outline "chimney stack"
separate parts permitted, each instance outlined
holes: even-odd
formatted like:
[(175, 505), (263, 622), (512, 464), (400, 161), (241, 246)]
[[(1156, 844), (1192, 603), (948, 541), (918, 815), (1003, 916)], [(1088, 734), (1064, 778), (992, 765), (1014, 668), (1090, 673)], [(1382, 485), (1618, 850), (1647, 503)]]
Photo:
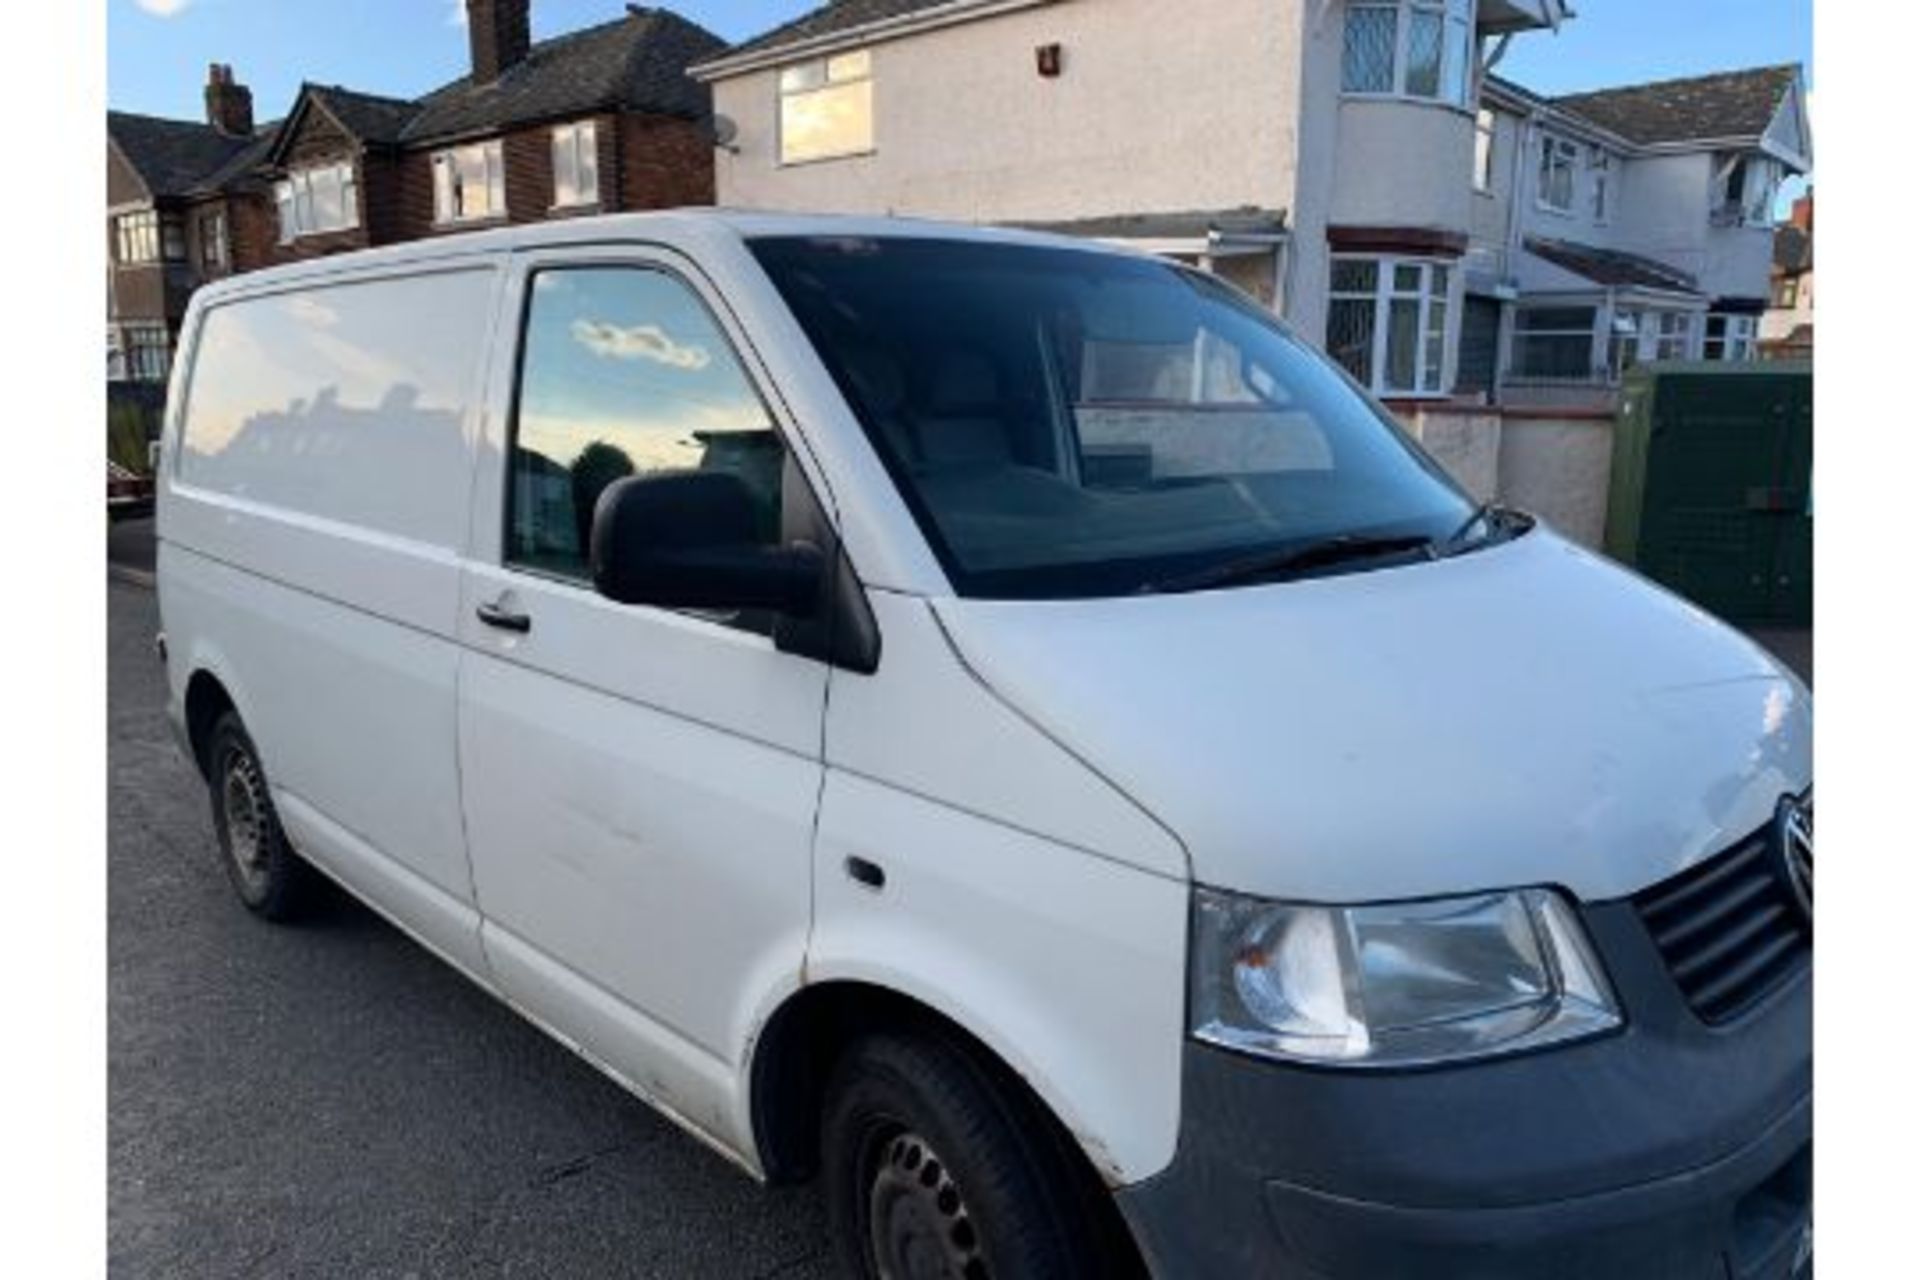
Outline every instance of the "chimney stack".
[(1790, 220), (1793, 225), (1803, 231), (1811, 234), (1813, 227), (1813, 195), (1810, 188), (1807, 192), (1796, 198), (1791, 207)]
[(250, 89), (236, 82), (230, 64), (210, 64), (208, 80), (204, 93), (207, 122), (219, 132), (232, 136), (251, 137), (254, 131), (253, 103)]
[(530, 49), (530, 0), (466, 0), (467, 6), (473, 82), (482, 84), (495, 82), (504, 73), (525, 59)]

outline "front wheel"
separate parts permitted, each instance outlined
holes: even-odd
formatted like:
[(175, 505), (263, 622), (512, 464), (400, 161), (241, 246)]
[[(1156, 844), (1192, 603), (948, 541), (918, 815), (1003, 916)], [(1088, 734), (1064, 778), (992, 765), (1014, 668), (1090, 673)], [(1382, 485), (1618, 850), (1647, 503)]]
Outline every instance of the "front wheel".
[(932, 1035), (880, 1034), (853, 1044), (832, 1073), (822, 1128), (822, 1169), (831, 1226), (847, 1272), (864, 1280), (1073, 1280), (1116, 1274), (1114, 1242), (1098, 1220), (1093, 1198), (1103, 1194), (1073, 1163), (1047, 1121), (964, 1047)]

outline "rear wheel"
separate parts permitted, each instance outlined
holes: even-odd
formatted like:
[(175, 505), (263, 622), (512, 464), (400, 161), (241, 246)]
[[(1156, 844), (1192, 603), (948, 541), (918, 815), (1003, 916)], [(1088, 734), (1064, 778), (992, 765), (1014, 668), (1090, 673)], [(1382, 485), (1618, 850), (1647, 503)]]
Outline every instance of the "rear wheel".
[(859, 1040), (839, 1061), (829, 1085), (822, 1129), (822, 1168), (831, 1226), (847, 1273), (865, 1280), (1073, 1280), (1130, 1273), (1099, 1219), (1093, 1197), (1104, 1194), (1072, 1163), (1046, 1118), (1008, 1087), (969, 1049), (936, 1036), (886, 1033)]
[(208, 777), (214, 824), (228, 875), (243, 904), (257, 915), (274, 922), (293, 918), (309, 903), (315, 890), (314, 873), (291, 848), (279, 823), (258, 754), (237, 715), (228, 710), (218, 719), (208, 740)]

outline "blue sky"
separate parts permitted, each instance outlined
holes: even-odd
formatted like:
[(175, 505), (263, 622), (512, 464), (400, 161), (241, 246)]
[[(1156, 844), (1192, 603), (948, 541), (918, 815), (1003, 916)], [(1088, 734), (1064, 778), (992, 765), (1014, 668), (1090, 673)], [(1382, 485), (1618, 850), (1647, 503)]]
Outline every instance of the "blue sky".
[[(283, 113), (302, 78), (401, 96), (419, 94), (462, 73), (466, 58), (465, 34), (453, 21), (463, 0), (109, 0), (109, 102), (116, 108), (177, 117), (199, 117), (206, 64), (227, 61), (254, 91), (262, 119)], [(1535, 34), (1515, 39), (1500, 72), (1543, 92), (1560, 92), (1726, 68), (1811, 59), (1812, 0), (1574, 0), (1580, 15), (1556, 35)], [(744, 38), (815, 6), (815, 0), (668, 0), (679, 11), (729, 39)], [(617, 17), (625, 10), (623, 0), (534, 0), (533, 15), (536, 39)]]
[[(468, 59), (465, 30), (453, 20), (464, 8), (463, 0), (108, 0), (108, 100), (115, 109), (199, 119), (208, 62), (232, 63), (238, 79), (253, 88), (257, 116), (263, 120), (283, 114), (303, 79), (397, 96), (416, 96), (464, 73)], [(673, 8), (728, 39), (741, 39), (816, 6), (817, 0), (651, 0)], [(613, 19), (625, 13), (625, 0), (533, 0), (534, 37), (538, 39)]]

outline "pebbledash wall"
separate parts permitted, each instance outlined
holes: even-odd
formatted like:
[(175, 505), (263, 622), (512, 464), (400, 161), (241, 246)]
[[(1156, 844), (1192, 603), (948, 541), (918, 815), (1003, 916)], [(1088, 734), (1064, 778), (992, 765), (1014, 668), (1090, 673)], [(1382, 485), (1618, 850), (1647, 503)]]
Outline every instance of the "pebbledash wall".
[[(1062, 7), (1042, 0), (1009, 0), (990, 17), (856, 43), (873, 54), (874, 144), (870, 153), (795, 164), (779, 163), (778, 69), (809, 56), (802, 48), (714, 82), (714, 107), (739, 127), (733, 146), (714, 155), (720, 202), (730, 206), (920, 216), (990, 223), (1062, 220), (1126, 212), (1288, 206), (1292, 198), (1298, 92), (1298, 0), (1206, 0), (1207, 22), (1171, 21), (1164, 0), (1110, 0)], [(1037, 75), (1034, 48), (1066, 39), (1059, 78)], [(1141, 103), (1179, 103), (1178, 110), (1141, 111)]]
[(1571, 539), (1597, 551), (1604, 540), (1615, 420), (1605, 411), (1495, 408), (1399, 401), (1390, 405), (1402, 424), (1476, 498), (1496, 501), (1535, 515)]

